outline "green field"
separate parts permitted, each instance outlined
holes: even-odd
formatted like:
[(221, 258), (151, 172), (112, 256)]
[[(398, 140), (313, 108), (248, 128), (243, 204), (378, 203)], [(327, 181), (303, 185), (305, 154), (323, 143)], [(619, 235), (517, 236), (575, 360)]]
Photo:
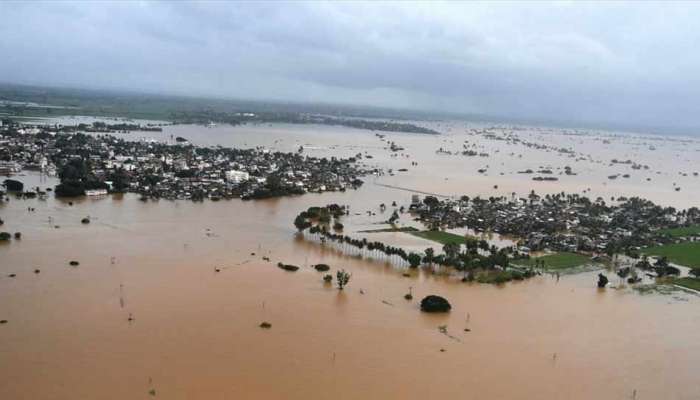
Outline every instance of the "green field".
[(684, 278), (677, 278), (672, 281), (672, 283), (681, 286), (691, 289), (695, 290), (700, 291), (700, 278), (682, 277)]
[(443, 244), (443, 245), (448, 243), (465, 244), (465, 236), (442, 231), (411, 231), (410, 234), (425, 239), (437, 242)]
[(375, 233), (396, 232), (416, 232), (419, 230), (413, 227), (392, 227), (390, 228), (384, 228), (368, 230), (358, 231), (360, 233)]
[(678, 237), (691, 236), (700, 235), (700, 225), (696, 225), (688, 227), (683, 227), (667, 229), (660, 230), (659, 233), (671, 235), (669, 236), (673, 237)]
[(591, 262), (590, 257), (574, 253), (566, 252), (561, 252), (539, 257), (533, 257), (526, 260), (524, 259), (514, 260), (512, 264), (535, 267), (536, 263), (536, 260), (544, 261), (544, 265), (546, 269), (553, 270), (572, 268), (587, 264)]
[(696, 267), (700, 267), (700, 242), (685, 242), (683, 243), (671, 244), (647, 248), (642, 250), (643, 253), (655, 256), (666, 256), (672, 263), (693, 268)]

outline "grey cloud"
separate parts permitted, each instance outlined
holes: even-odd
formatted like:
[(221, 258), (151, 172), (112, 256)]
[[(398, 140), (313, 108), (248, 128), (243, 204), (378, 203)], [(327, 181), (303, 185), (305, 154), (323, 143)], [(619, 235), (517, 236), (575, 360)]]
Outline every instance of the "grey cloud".
[(0, 79), (4, 81), (88, 87), (92, 86), (224, 97), (348, 103), (546, 119), (565, 119), (582, 122), (700, 127), (695, 117), (700, 111), (700, 87), (696, 71), (700, 69), (700, 5), (693, 3), (558, 2), (554, 3), (411, 3), (161, 2), (1, 2), (0, 11), (4, 21), (0, 26)]

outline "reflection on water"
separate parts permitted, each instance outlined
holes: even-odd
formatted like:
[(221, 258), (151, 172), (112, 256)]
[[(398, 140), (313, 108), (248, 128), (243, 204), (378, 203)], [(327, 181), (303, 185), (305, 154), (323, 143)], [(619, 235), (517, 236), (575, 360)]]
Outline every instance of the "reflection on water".
[[(182, 399), (281, 398), (404, 398), (611, 399), (630, 398), (636, 389), (637, 399), (696, 399), (700, 390), (694, 367), (700, 364), (700, 343), (696, 338), (700, 325), (699, 298), (689, 295), (640, 295), (628, 289), (595, 289), (596, 272), (554, 278), (546, 276), (499, 286), (460, 283), (458, 279), (426, 270), (406, 271), (384, 263), (347, 255), (298, 237), (292, 224), (293, 217), (305, 207), (336, 202), (351, 205), (351, 212), (377, 211), (380, 203), (408, 204), (411, 194), (369, 183), (359, 190), (252, 202), (140, 202), (135, 195), (68, 201), (14, 200), (0, 206), (5, 231), (23, 231), (23, 239), (0, 247), (0, 318), (9, 322), (0, 326), (0, 399), (150, 398), (152, 389), (158, 398)], [(391, 137), (413, 157), (409, 160), (393, 159), (374, 136), (354, 130), (353, 147), (343, 145), (343, 135), (294, 127), (288, 135), (279, 134), (280, 127), (218, 128), (171, 127), (175, 133), (203, 140), (214, 133), (227, 135), (225, 141), (293, 147), (310, 142), (330, 154), (370, 151), (376, 164), (395, 167), (418, 160), (420, 167), (380, 180), (408, 187), (452, 193), (527, 193), (532, 183), (517, 176), (474, 177), (476, 164), (499, 165), (498, 159), (480, 160), (436, 157), (437, 138), (396, 134)], [(322, 274), (310, 267), (319, 262), (353, 273), (349, 286), (342, 291), (323, 283)], [(427, 294), (441, 294), (453, 304), (451, 314), (429, 315), (419, 312), (419, 300)], [(347, 229), (354, 230), (387, 217), (348, 217)], [(602, 192), (611, 188), (598, 184), (593, 171), (571, 180), (574, 187), (585, 181)], [(278, 261), (300, 265), (300, 270), (291, 274), (276, 267)], [(538, 162), (559, 162), (559, 155), (547, 155)], [(258, 327), (263, 320), (273, 324), (269, 331)], [(391, 233), (407, 243), (417, 238)], [(412, 288), (414, 301), (402, 298)], [(683, 189), (694, 190), (689, 176)], [(640, 184), (635, 190), (641, 195), (648, 190)], [(444, 324), (451, 338), (437, 329)], [(69, 260), (79, 260), (80, 266), (70, 267)], [(685, 194), (669, 201), (685, 202)], [(79, 222), (89, 214), (90, 225)], [(498, 180), (499, 190), (492, 189), (494, 179)]]

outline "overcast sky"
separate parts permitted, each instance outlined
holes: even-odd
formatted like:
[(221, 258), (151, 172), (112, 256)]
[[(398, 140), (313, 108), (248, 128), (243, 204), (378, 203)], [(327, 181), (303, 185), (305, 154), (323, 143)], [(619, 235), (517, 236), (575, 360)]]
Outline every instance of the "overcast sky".
[(0, 2), (0, 81), (78, 87), (130, 89), (151, 92), (239, 98), (358, 104), (531, 118), (639, 125), (700, 127), (700, 3), (521, 3), (357, 3), (347, 2), (275, 3), (97, 2), (4, 2)]

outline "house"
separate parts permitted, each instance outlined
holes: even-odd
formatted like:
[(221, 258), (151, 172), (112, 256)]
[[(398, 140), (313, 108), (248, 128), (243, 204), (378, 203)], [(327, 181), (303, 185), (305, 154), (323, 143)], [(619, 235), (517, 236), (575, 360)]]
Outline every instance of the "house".
[(230, 171), (226, 171), (225, 176), (226, 174), (226, 180), (233, 183), (240, 183), (246, 181), (250, 178), (250, 176), (248, 172), (233, 170), (228, 170)]

